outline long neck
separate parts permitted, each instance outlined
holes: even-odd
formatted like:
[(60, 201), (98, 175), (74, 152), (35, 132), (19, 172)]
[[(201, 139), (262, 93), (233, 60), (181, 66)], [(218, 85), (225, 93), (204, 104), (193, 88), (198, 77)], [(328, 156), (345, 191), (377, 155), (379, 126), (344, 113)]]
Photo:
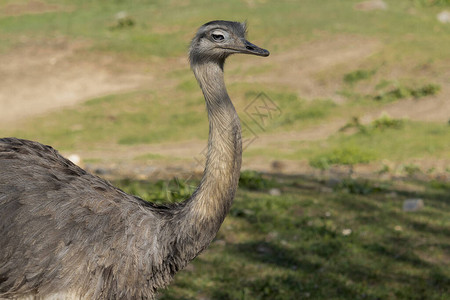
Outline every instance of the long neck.
[(223, 74), (223, 66), (221, 63), (209, 62), (194, 65), (193, 70), (205, 97), (209, 121), (209, 130), (208, 149), (204, 174), (200, 184), (191, 201), (194, 206), (196, 215), (201, 218), (216, 220), (219, 227), (222, 222), (231, 205), (237, 187), (240, 171), (242, 155), (241, 130), (240, 124), (238, 116), (226, 90)]
[(226, 90), (223, 74), (223, 63), (205, 62), (203, 63), (193, 63), (192, 68), (205, 97), (209, 123), (209, 132), (208, 147), (205, 170), (200, 184), (190, 199), (186, 201), (182, 207), (182, 220), (180, 235), (188, 235), (179, 238), (185, 242), (184, 248), (188, 256), (196, 255), (209, 245), (215, 236), (231, 206), (239, 180), (242, 155), (241, 130), (238, 116)]

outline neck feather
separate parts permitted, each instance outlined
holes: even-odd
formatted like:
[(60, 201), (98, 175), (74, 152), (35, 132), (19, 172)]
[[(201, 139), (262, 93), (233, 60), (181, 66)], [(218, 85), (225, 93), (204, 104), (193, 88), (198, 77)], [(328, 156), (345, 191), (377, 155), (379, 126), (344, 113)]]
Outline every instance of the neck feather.
[(241, 163), (242, 152), (241, 137), (241, 129), (239, 119), (234, 107), (229, 97), (225, 86), (223, 74), (223, 63), (211, 62), (193, 65), (192, 68), (204, 94), (208, 113), (209, 125), (209, 133), (207, 159), (203, 177), (200, 185), (191, 200), (195, 205), (199, 217), (216, 219), (221, 224), (225, 215), (218, 217), (217, 212), (225, 214), (227, 213), (234, 197), (238, 182)]
[[(188, 235), (192, 240), (191, 259), (207, 247), (215, 236), (231, 206), (238, 184), (242, 156), (241, 129), (238, 116), (226, 90), (223, 74), (223, 64), (219, 63), (209, 62), (207, 63), (192, 64), (192, 68), (203, 92), (205, 98), (209, 122), (209, 130), (208, 147), (205, 170), (200, 184), (191, 197), (182, 206), (183, 224), (181, 228), (186, 229), (179, 234)], [(185, 239), (186, 236), (178, 238)]]

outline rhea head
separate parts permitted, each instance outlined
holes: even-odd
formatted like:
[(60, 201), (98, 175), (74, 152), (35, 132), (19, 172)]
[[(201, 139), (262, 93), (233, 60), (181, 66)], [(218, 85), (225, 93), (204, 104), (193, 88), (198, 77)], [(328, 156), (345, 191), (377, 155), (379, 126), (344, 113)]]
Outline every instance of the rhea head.
[(222, 65), (228, 56), (236, 53), (251, 54), (259, 56), (268, 56), (270, 53), (266, 50), (259, 47), (246, 40), (246, 27), (245, 23), (226, 21), (211, 21), (200, 27), (196, 35), (192, 40), (189, 53), (190, 61), (192, 65), (199, 64), (203, 62), (209, 62), (213, 61)]

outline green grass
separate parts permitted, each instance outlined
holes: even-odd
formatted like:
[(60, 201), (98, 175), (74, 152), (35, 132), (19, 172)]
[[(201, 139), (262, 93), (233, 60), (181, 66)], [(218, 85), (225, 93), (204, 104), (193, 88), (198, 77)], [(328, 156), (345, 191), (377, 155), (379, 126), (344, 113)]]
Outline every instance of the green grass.
[[(413, 88), (400, 85), (378, 93), (378, 94), (372, 98), (377, 101), (390, 102), (402, 99), (409, 98), (413, 98), (418, 99), (429, 96), (435, 95), (439, 93), (441, 89), (440, 85), (434, 84), (426, 84), (421, 86)], [(377, 86), (381, 88), (384, 84), (383, 82)]]
[(372, 77), (376, 72), (376, 70), (358, 70), (345, 74), (344, 78), (344, 82), (351, 84), (353, 84), (359, 81), (368, 79)]
[(450, 159), (447, 142), (450, 138), (450, 126), (445, 123), (436, 123), (416, 122), (405, 120), (398, 120), (384, 121), (380, 118), (368, 126), (358, 125), (359, 129), (355, 133), (339, 132), (324, 140), (307, 142), (303, 141), (292, 141), (272, 147), (259, 148), (253, 147), (244, 151), (244, 158), (248, 158), (262, 156), (272, 159), (309, 160), (315, 167), (326, 168), (334, 164), (353, 164), (387, 160), (401, 162), (406, 162), (416, 159), (428, 158), (439, 159)]
[(373, 152), (368, 149), (363, 150), (359, 147), (355, 145), (342, 147), (342, 146), (328, 150), (314, 157), (310, 161), (310, 165), (316, 168), (323, 169), (329, 169), (333, 165), (347, 165), (352, 166), (358, 164), (369, 163), (377, 158)]
[(445, 142), (450, 136), (450, 127), (446, 124), (438, 124), (419, 122), (411, 122), (405, 121), (403, 128), (396, 128), (384, 129), (379, 127), (367, 133), (359, 132), (352, 135), (339, 134), (329, 139), (329, 144), (335, 147), (342, 147), (354, 145), (360, 145), (362, 149), (370, 150), (371, 149), (375, 152), (376, 156), (382, 159), (391, 159), (400, 161), (404, 161), (413, 158), (433, 157), (438, 158), (449, 158), (448, 146)]
[[(377, 37), (394, 44), (389, 51), (400, 57), (404, 57), (404, 49), (408, 49), (407, 53), (414, 53), (420, 57), (428, 56), (431, 52), (434, 57), (443, 57), (443, 52), (450, 44), (448, 37), (450, 30), (445, 24), (440, 24), (433, 20), (435, 9), (423, 7), (414, 14), (409, 13), (408, 9), (416, 6), (410, 0), (388, 1), (390, 10), (359, 13), (355, 13), (352, 6), (359, 1), (327, 0), (327, 4), (313, 0), (304, 0), (300, 3), (291, 1), (257, 1), (252, 5), (236, 0), (226, 2), (198, 0), (190, 1), (189, 5), (180, 5), (175, 1), (134, 0), (130, 1), (74, 1), (54, 0), (45, 2), (59, 4), (60, 10), (41, 14), (28, 14), (17, 16), (0, 16), (0, 35), (12, 46), (20, 42), (19, 36), (31, 36), (35, 38), (62, 35), (74, 38), (85, 38), (93, 42), (92, 50), (115, 52), (142, 58), (152, 55), (164, 56), (182, 55), (187, 49), (186, 41), (192, 33), (192, 29), (211, 19), (219, 19), (248, 20), (251, 26), (251, 34), (260, 38), (261, 43), (275, 52), (279, 52), (296, 46), (301, 42), (316, 38), (317, 32), (332, 34), (353, 34)], [(117, 30), (110, 30), (117, 22), (114, 16), (121, 11), (127, 11), (135, 26), (127, 26)]]
[[(193, 139), (200, 138), (207, 139), (207, 117), (204, 111), (204, 102), (201, 98), (195, 99), (179, 97), (179, 100), (169, 101), (151, 91), (140, 91), (124, 94), (112, 95), (90, 100), (78, 106), (25, 121), (19, 129), (11, 130), (0, 129), (0, 135), (7, 135), (30, 139), (38, 140), (44, 143), (53, 145), (58, 149), (90, 149), (102, 144), (116, 144), (130, 145), (155, 143), (185, 139)], [(179, 103), (178, 109), (170, 108), (177, 105), (174, 103)], [(199, 104), (195, 106), (191, 106), (192, 101)]]
[[(195, 259), (191, 266), (177, 275), (172, 285), (162, 293), (160, 299), (304, 299), (445, 299), (449, 297), (450, 272), (449, 257), (450, 244), (449, 231), (450, 209), (448, 201), (449, 183), (435, 181), (429, 182), (390, 182), (345, 180), (334, 188), (333, 192), (320, 192), (327, 186), (317, 179), (298, 177), (290, 178), (262, 176), (252, 172), (243, 176), (277, 186), (282, 192), (282, 196), (270, 196), (267, 192), (267, 187), (254, 188), (253, 184), (241, 185), (230, 213), (214, 241), (206, 252)], [(423, 198), (426, 207), (419, 212), (407, 213), (402, 211), (402, 201), (408, 198)], [(148, 196), (148, 185), (129, 181), (120, 183), (124, 189), (155, 199)], [(415, 186), (415, 190), (405, 188), (406, 183)], [(162, 187), (162, 195), (166, 189)]]

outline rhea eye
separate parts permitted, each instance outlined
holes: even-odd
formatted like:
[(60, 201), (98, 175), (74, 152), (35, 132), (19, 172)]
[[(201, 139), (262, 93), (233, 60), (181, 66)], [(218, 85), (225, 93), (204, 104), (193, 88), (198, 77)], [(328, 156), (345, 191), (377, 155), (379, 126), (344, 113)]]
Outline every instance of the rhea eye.
[(211, 35), (214, 41), (216, 41), (220, 42), (224, 40), (224, 38), (225, 40), (224, 35), (220, 34), (213, 34)]

